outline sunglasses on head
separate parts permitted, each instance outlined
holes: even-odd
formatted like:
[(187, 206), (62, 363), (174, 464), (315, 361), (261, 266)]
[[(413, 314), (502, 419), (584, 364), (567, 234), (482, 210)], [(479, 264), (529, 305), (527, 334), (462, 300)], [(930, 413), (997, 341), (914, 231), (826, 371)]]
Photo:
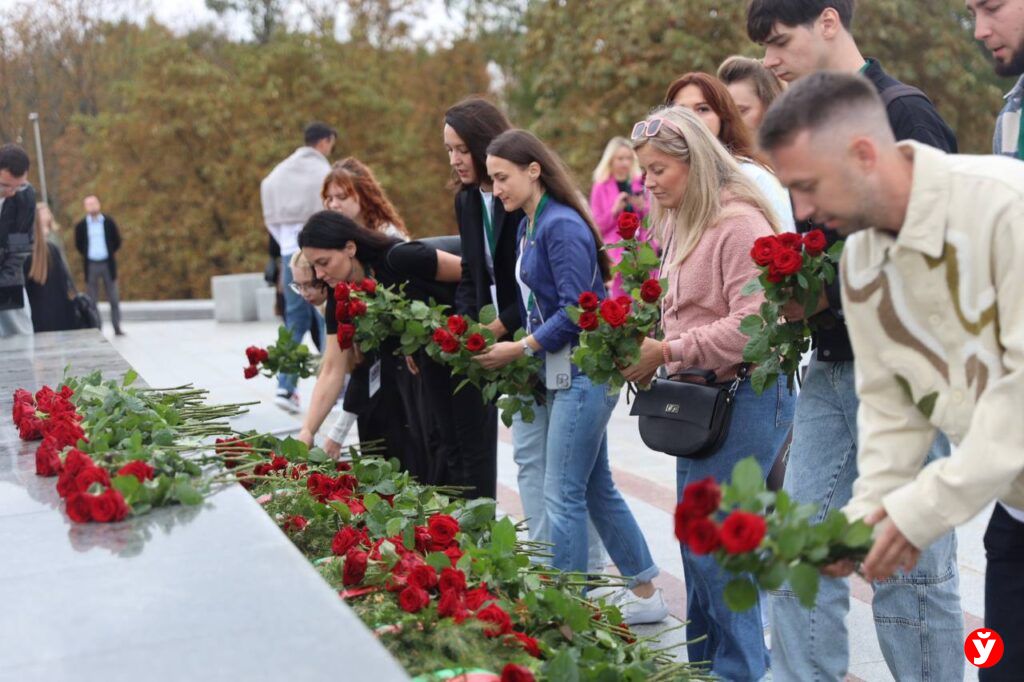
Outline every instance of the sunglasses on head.
[(685, 136), (680, 128), (670, 120), (660, 117), (653, 117), (636, 123), (633, 127), (631, 135), (631, 139), (635, 141), (644, 138), (649, 138), (654, 137), (665, 127), (683, 137)]

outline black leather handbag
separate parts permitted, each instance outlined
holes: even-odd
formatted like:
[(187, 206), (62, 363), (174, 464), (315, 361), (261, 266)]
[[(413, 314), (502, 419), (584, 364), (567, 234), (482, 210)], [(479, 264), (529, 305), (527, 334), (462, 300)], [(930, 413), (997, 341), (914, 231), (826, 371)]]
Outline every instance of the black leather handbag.
[(59, 259), (67, 281), (69, 295), (74, 322), (74, 329), (102, 329), (101, 319), (97, 304), (91, 297), (78, 291), (64, 258), (60, 255)]
[[(725, 384), (719, 384), (713, 371), (697, 368), (690, 368), (665, 378), (654, 378), (649, 389), (636, 391), (630, 415), (639, 417), (639, 430), (642, 441), (650, 448), (673, 456), (691, 459), (703, 459), (711, 456), (721, 447), (729, 431), (735, 394), (740, 384), (747, 376), (748, 366), (742, 365), (735, 380)], [(704, 384), (674, 380), (686, 376), (704, 378)], [(635, 390), (630, 386), (631, 394)]]

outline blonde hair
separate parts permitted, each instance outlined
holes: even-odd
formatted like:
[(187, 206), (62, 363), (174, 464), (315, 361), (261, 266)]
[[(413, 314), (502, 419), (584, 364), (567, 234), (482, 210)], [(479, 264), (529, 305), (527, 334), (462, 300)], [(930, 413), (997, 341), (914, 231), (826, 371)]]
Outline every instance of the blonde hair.
[(316, 279), (314, 270), (312, 266), (304, 256), (301, 250), (293, 254), (289, 262), (289, 267), (307, 270), (314, 275), (314, 279)]
[(47, 228), (52, 232), (56, 232), (60, 229), (48, 205), (43, 202), (37, 202), (34, 234), (34, 242), (32, 254), (32, 263), (28, 275), (29, 279), (41, 285), (47, 281), (50, 263), (50, 254), (42, 220), (43, 211), (49, 214), (50, 218)]
[(727, 192), (731, 198), (757, 209), (764, 217), (774, 232), (779, 232), (779, 223), (768, 201), (754, 183), (745, 175), (736, 159), (709, 130), (696, 114), (683, 107), (675, 106), (656, 109), (649, 118), (661, 118), (673, 123), (683, 135), (664, 124), (654, 137), (641, 137), (632, 144), (635, 150), (649, 143), (656, 149), (686, 164), (689, 168), (686, 190), (680, 206), (675, 210), (665, 209), (656, 203), (652, 205), (651, 217), (658, 239), (667, 247), (666, 262), (674, 266), (680, 264), (695, 248), (706, 231), (728, 216), (730, 211), (722, 207), (722, 193)]
[[(593, 184), (599, 184), (605, 182), (611, 174), (611, 166), (613, 158), (619, 148), (625, 148), (634, 151), (630, 141), (623, 137), (618, 136), (612, 138), (607, 144), (601, 158), (593, 172)], [(630, 182), (641, 174), (639, 163), (634, 152), (633, 159), (633, 165), (630, 172)]]

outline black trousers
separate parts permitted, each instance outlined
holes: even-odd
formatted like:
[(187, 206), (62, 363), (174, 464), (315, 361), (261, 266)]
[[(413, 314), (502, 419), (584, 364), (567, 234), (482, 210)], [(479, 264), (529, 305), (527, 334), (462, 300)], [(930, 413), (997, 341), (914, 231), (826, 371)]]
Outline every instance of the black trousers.
[(442, 471), (440, 483), (468, 487), (464, 495), (468, 499), (483, 497), (494, 498), (496, 494), (497, 456), (497, 408), (492, 404), (485, 403), (479, 391), (473, 385), (466, 385), (456, 394), (455, 390), (463, 380), (463, 376), (453, 376), (448, 368), (435, 362), (428, 360), (420, 364), (427, 408), (430, 415), (431, 439), (437, 470)]
[(1024, 679), (1024, 524), (1011, 517), (1001, 505), (997, 503), (984, 537), (987, 562), (985, 586), (985, 627), (997, 631), (1004, 643), (1004, 654), (1000, 662), (991, 667), (979, 670), (979, 682), (1019, 682)]

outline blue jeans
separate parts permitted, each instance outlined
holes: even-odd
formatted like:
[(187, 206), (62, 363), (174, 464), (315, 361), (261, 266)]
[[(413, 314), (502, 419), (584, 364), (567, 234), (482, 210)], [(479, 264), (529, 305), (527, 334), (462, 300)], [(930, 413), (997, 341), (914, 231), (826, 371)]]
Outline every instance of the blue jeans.
[(571, 388), (547, 392), (546, 461), (544, 487), (545, 507), (554, 557), (551, 565), (563, 571), (583, 572), (587, 570), (589, 545), (587, 534), (588, 513), (612, 560), (631, 586), (652, 580), (658, 572), (640, 528), (612, 480), (608, 457), (606, 428), (619, 394), (609, 395), (607, 385), (593, 385), (588, 377), (579, 375), (573, 378)]
[[(524, 422), (519, 414), (515, 415), (512, 426), (513, 458), (518, 468), (518, 488), (524, 514), (527, 521), (527, 531), (529, 539), (536, 542), (551, 542), (550, 529), (545, 508), (544, 486), (547, 458), (548, 404), (540, 405), (534, 403), (534, 420), (529, 423)], [(588, 552), (588, 572), (603, 572), (607, 561), (601, 539), (592, 520), (588, 519), (587, 528)], [(538, 563), (543, 563), (544, 559), (537, 559)]]
[[(915, 570), (874, 584), (873, 611), (878, 641), (891, 672), (897, 680), (962, 680), (964, 670), (962, 613), (959, 598), (955, 535), (951, 532), (923, 551)], [(857, 474), (857, 411), (859, 403), (855, 390), (853, 362), (822, 362), (812, 360), (799, 395), (784, 488), (796, 502), (821, 504), (816, 520), (821, 520), (830, 509), (841, 509), (849, 501)], [(848, 673), (849, 647), (845, 618), (849, 610), (849, 580), (821, 578), (815, 609), (803, 609), (792, 592), (784, 589), (771, 594), (771, 618), (773, 635), (772, 662), (774, 680), (840, 680)], [(933, 444), (928, 460), (949, 455), (949, 443), (941, 434)]]
[[(284, 317), (285, 324), (297, 343), (300, 343), (310, 328), (315, 319), (320, 327), (320, 337), (325, 340), (325, 323), (323, 318), (316, 309), (299, 294), (293, 291), (290, 286), (293, 280), (289, 256), (281, 259), (282, 276), (285, 306)], [(286, 391), (290, 396), (297, 386), (297, 376), (280, 373), (278, 377), (278, 389)], [(332, 310), (326, 314), (333, 314)]]
[[(685, 544), (681, 548), (687, 595), (687, 639), (692, 640), (706, 636), (702, 641), (688, 644), (689, 661), (710, 662), (712, 673), (725, 680), (758, 680), (766, 674), (768, 655), (765, 647), (760, 605), (740, 614), (730, 611), (723, 597), (726, 584), (735, 576), (723, 570), (711, 556), (695, 556)], [(709, 458), (700, 460), (679, 458), (677, 462), (677, 496), (681, 498), (686, 485), (710, 476), (720, 482), (729, 482), (734, 464), (753, 455), (761, 466), (766, 477), (788, 433), (796, 398), (786, 389), (784, 379), (780, 379), (758, 396), (747, 381), (742, 382), (737, 391), (729, 432), (721, 448)]]

